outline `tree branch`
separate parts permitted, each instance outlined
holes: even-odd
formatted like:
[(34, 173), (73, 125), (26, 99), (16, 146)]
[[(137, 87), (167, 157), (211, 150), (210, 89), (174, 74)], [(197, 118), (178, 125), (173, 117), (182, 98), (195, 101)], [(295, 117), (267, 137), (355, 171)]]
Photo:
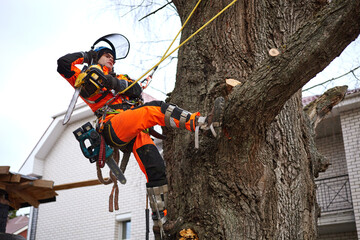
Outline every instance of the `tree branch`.
[(350, 71), (339, 76), (334, 78), (332, 78), (323, 82), (319, 84), (314, 85), (306, 89), (302, 90), (302, 92), (304, 92), (319, 86), (324, 85), (324, 84), (341, 78), (351, 73), (352, 73), (354, 77), (358, 80), (359, 80), (355, 74), (354, 75), (354, 71), (360, 68), (360, 66), (356, 67), (351, 70)]
[(163, 6), (152, 12), (143, 17), (138, 21), (140, 21), (153, 14), (154, 14), (164, 8), (168, 5), (172, 3), (172, 1), (169, 2)]
[(297, 31), (283, 48), (280, 55), (276, 57), (269, 57), (261, 64), (259, 68), (254, 70), (242, 87), (234, 89), (233, 93), (229, 97), (229, 103), (225, 118), (235, 118), (234, 114), (241, 112), (247, 112), (242, 117), (241, 121), (248, 122), (253, 122), (254, 129), (261, 125), (270, 123), (281, 110), (288, 99), (301, 88), (320, 71), (326, 67), (332, 60), (342, 52), (345, 47), (359, 35), (360, 31), (360, 1), (345, 0), (343, 1), (333, 1), (314, 17), (314, 19), (309, 21)]
[(337, 86), (339, 87), (335, 87), (328, 90), (322, 95), (320, 97), (309, 104), (304, 108), (305, 113), (309, 116), (310, 121), (314, 128), (315, 129), (319, 123), (323, 120), (328, 113), (331, 112), (332, 108), (343, 100), (345, 96), (346, 92), (348, 88), (347, 86)]

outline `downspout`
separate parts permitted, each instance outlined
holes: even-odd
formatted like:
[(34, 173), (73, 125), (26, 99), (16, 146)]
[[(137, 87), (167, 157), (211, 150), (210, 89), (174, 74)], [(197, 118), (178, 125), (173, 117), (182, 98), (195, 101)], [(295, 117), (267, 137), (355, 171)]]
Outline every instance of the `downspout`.
[(27, 240), (35, 240), (36, 238), (36, 230), (37, 226), (38, 214), (39, 209), (34, 207), (31, 207), (30, 210), (30, 218), (28, 227)]

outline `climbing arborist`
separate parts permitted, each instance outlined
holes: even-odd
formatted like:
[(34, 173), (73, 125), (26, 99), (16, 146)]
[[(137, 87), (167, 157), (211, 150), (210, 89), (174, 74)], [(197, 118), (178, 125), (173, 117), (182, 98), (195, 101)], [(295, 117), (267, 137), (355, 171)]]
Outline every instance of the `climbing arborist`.
[(159, 239), (160, 233), (164, 232), (168, 234), (174, 228), (174, 222), (167, 221), (166, 214), (167, 198), (168, 188), (165, 167), (163, 159), (150, 136), (145, 130), (151, 128), (156, 125), (185, 129), (192, 132), (198, 131), (200, 129), (213, 132), (214, 127), (219, 127), (221, 120), (221, 116), (224, 103), (224, 99), (220, 97), (215, 100), (215, 105), (211, 114), (206, 117), (202, 117), (199, 112), (194, 113), (190, 113), (174, 105), (166, 103), (162, 101), (153, 101), (143, 104), (141, 102), (142, 87), (137, 83), (134, 85), (123, 94), (115, 94), (127, 88), (134, 80), (130, 79), (127, 75), (118, 75), (113, 71), (113, 67), (116, 57), (115, 53), (112, 49), (105, 47), (100, 47), (87, 52), (79, 52), (68, 54), (58, 59), (58, 66), (57, 71), (74, 87), (75, 81), (82, 71), (74, 65), (95, 62), (102, 70), (105, 75), (104, 88), (100, 91), (96, 92), (97, 88), (93, 84), (84, 82), (80, 95), (89, 106), (98, 118), (98, 130), (104, 136), (106, 143), (123, 151), (132, 152), (147, 180), (147, 191), (149, 198), (152, 211), (152, 218), (154, 221), (154, 233)]

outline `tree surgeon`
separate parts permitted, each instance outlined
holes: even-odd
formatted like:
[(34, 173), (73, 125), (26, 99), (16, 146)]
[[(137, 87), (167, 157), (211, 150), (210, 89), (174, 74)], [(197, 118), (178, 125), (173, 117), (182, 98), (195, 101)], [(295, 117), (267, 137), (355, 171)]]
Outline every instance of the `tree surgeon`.
[(99, 47), (94, 50), (86, 52), (79, 52), (68, 54), (58, 59), (58, 72), (74, 87), (75, 81), (82, 71), (74, 65), (79, 64), (95, 62), (101, 69), (105, 75), (104, 88), (99, 91), (91, 82), (84, 82), (80, 95), (98, 118), (98, 123), (97, 130), (103, 134), (107, 144), (117, 148), (124, 152), (132, 152), (147, 180), (147, 191), (150, 201), (151, 208), (153, 213), (152, 218), (154, 222), (154, 231), (156, 238), (160, 238), (163, 233), (173, 231), (175, 223), (180, 222), (181, 218), (174, 222), (167, 221), (167, 199), (168, 187), (164, 161), (150, 136), (145, 130), (157, 125), (183, 129), (193, 132), (202, 129), (204, 133), (216, 135), (214, 127), (219, 128), (224, 104), (224, 100), (221, 96), (215, 100), (214, 107), (207, 117), (202, 117), (199, 112), (191, 113), (171, 104), (166, 103), (162, 101), (151, 101), (142, 105), (142, 87), (137, 83), (130, 88), (123, 94), (117, 95), (116, 93), (120, 92), (127, 88), (134, 81), (126, 75), (116, 74), (113, 70), (113, 65), (115, 64), (116, 54), (112, 49), (105, 47)]

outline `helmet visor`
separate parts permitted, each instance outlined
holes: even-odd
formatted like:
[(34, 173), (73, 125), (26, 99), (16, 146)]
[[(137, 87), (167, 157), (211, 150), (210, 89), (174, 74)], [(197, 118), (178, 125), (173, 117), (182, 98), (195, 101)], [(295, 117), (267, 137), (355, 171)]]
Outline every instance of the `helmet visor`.
[(101, 42), (102, 45), (104, 45), (103, 42), (107, 43), (111, 49), (115, 52), (115, 60), (123, 59), (126, 58), (129, 52), (130, 48), (130, 44), (127, 38), (124, 36), (120, 34), (110, 34), (105, 36), (104, 36), (97, 40), (93, 45), (94, 48), (95, 46), (95, 45)]

